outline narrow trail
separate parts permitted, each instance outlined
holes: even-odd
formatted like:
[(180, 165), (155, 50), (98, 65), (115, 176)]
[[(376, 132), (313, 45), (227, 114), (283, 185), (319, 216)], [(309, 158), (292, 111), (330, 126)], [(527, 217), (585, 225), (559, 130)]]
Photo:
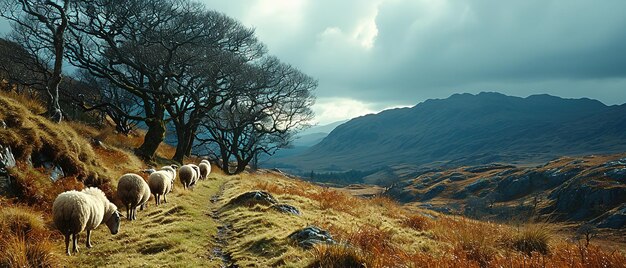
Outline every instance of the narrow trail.
[(218, 202), (222, 196), (226, 181), (220, 187), (218, 193), (212, 196), (210, 200), (212, 205), (213, 209), (211, 216), (217, 225), (217, 232), (214, 238), (215, 243), (215, 247), (211, 249), (212, 254), (211, 259), (219, 259), (222, 261), (221, 268), (235, 268), (239, 267), (235, 264), (230, 255), (225, 249), (228, 244), (227, 236), (231, 228), (228, 224), (224, 223), (221, 219), (219, 209)]

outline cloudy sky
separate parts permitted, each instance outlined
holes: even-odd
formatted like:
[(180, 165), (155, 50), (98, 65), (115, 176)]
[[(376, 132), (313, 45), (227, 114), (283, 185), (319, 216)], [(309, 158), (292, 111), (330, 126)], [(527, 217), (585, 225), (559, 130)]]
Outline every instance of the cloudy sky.
[(260, 39), (267, 44), (271, 53), (319, 80), (316, 109), (318, 123), (323, 124), (381, 110), (390, 107), (411, 106), (429, 98), (445, 98), (454, 93), (492, 91), (518, 96), (544, 93), (571, 98), (587, 97), (597, 99), (607, 104), (621, 104), (626, 102), (626, 0), (593, 1), (571, 0), (529, 0), (519, 1), (479, 0), (471, 1), (449, 0), (202, 0), (210, 8), (226, 13), (255, 28)]

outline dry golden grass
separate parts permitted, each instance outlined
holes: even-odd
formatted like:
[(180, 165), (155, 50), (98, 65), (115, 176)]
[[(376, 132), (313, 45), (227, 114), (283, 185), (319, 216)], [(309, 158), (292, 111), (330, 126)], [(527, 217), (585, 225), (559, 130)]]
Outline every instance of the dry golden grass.
[[(222, 212), (223, 219), (232, 226), (228, 250), (240, 266), (328, 267), (625, 267), (623, 252), (605, 250), (595, 246), (587, 248), (552, 235), (552, 231), (544, 226), (535, 224), (518, 227), (477, 221), (461, 217), (444, 216), (437, 213), (426, 213), (438, 217), (432, 220), (421, 212), (409, 212), (396, 202), (382, 198), (362, 199), (349, 196), (341, 190), (331, 190), (271, 173), (244, 174), (227, 182), (221, 205), (241, 193), (251, 190), (264, 190), (270, 192), (280, 201), (298, 207), (303, 213), (302, 218), (265, 210), (262, 206), (248, 208), (240, 207)], [(302, 250), (286, 239), (290, 233), (311, 224), (319, 226), (329, 231), (337, 241), (338, 245), (321, 245), (312, 250)], [(267, 251), (257, 250), (264, 247)]]
[(52, 234), (48, 229), (43, 220), (42, 216), (38, 213), (26, 207), (5, 207), (0, 209), (0, 253), (0, 267), (56, 267), (61, 265), (61, 259), (49, 239)]
[[(362, 199), (351, 196), (345, 192), (321, 187), (273, 173), (262, 174), (244, 174), (227, 182), (223, 198), (218, 205), (222, 205), (243, 192), (251, 190), (264, 190), (270, 192), (280, 201), (294, 206), (300, 209), (304, 215), (298, 217), (267, 210), (260, 206), (250, 208), (239, 207), (224, 211), (221, 215), (225, 222), (232, 225), (232, 232), (227, 249), (240, 266), (249, 266), (268, 267), (273, 266), (300, 267), (333, 267), (328, 264), (342, 260), (349, 264), (355, 255), (370, 267), (379, 267), (384, 263), (400, 263), (411, 254), (432, 250), (435, 246), (435, 241), (426, 233), (403, 227), (400, 218), (405, 216), (387, 212), (386, 208), (396, 203), (383, 198)], [(329, 247), (321, 247), (316, 250), (304, 250), (294, 245), (287, 237), (291, 233), (309, 225), (316, 225), (330, 231), (336, 240), (344, 244), (351, 244), (350, 247), (335, 246)], [(265, 248), (271, 249), (269, 253), (255, 250), (260, 243)], [(401, 214), (403, 210), (398, 205), (390, 209)], [(341, 257), (342, 252), (353, 255)]]
[(307, 267), (314, 268), (360, 268), (371, 267), (371, 261), (358, 249), (354, 247), (346, 245), (319, 245), (314, 248), (314, 261)]
[[(194, 189), (189, 191), (184, 191), (181, 185), (177, 184), (174, 192), (168, 195), (168, 203), (156, 207), (152, 198), (148, 207), (143, 211), (137, 211), (137, 221), (123, 220), (121, 226), (119, 235), (111, 235), (106, 227), (102, 226), (95, 230), (92, 236), (93, 248), (89, 249), (82, 248), (78, 256), (70, 257), (76, 267), (219, 267), (221, 260), (212, 258), (213, 238), (217, 231), (217, 225), (211, 218), (210, 197), (218, 192), (220, 185), (224, 183), (227, 177), (211, 174), (211, 180), (200, 181)], [(57, 246), (59, 251), (64, 249), (63, 243), (58, 241)]]

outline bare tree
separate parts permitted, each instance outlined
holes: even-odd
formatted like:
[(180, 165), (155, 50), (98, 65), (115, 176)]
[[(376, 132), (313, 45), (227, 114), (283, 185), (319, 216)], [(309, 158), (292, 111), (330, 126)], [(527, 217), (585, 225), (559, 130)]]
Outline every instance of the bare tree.
[(587, 223), (582, 225), (576, 230), (576, 235), (580, 238), (584, 239), (585, 241), (585, 246), (588, 247), (590, 243), (591, 239), (595, 238), (598, 234), (598, 231), (596, 227), (591, 224)]
[(230, 173), (229, 163), (232, 158), (237, 161), (237, 167), (232, 173), (242, 172), (251, 161), (261, 153), (273, 155), (278, 149), (288, 147), (293, 139), (294, 132), (305, 126), (312, 119), (313, 114), (310, 108), (314, 101), (312, 90), (316, 88), (318, 82), (293, 67), (282, 63), (277, 58), (269, 57), (256, 64), (241, 68), (241, 80), (236, 82), (238, 89), (237, 95), (209, 113), (203, 124), (204, 128), (210, 134), (210, 138), (200, 140), (215, 143), (220, 156), (223, 170)]
[(168, 110), (175, 128), (178, 142), (173, 160), (182, 162), (184, 155), (189, 156), (200, 124), (205, 115), (212, 110), (238, 94), (236, 82), (242, 74), (241, 70), (249, 62), (262, 56), (265, 51), (265, 47), (254, 38), (252, 31), (241, 27), (237, 36), (238, 41), (226, 51), (213, 51), (202, 61), (195, 64), (188, 75), (175, 80), (183, 95), (170, 106)]
[(168, 117), (167, 109), (184, 94), (174, 84), (176, 79), (185, 75), (190, 69), (190, 64), (203, 56), (197, 54), (199, 47), (218, 49), (229, 46), (230, 29), (239, 25), (236, 21), (220, 13), (206, 10), (204, 6), (197, 3), (184, 0), (96, 0), (81, 2), (77, 9), (79, 13), (71, 23), (72, 42), (69, 47), (72, 63), (89, 71), (92, 75), (107, 79), (114, 85), (138, 97), (142, 103), (144, 122), (148, 129), (143, 143), (135, 152), (144, 159), (153, 159), (157, 148), (164, 139)]
[(62, 73), (65, 50), (65, 35), (68, 25), (68, 15), (70, 4), (70, 0), (3, 0), (0, 3), (0, 15), (13, 22), (13, 30), (12, 39), (21, 45), (34, 56), (36, 65), (33, 65), (43, 76), (45, 80), (45, 88), (48, 95), (48, 113), (51, 119), (56, 122), (62, 121), (62, 113), (59, 101), (59, 86), (62, 80)]
[(145, 119), (142, 115), (142, 104), (140, 99), (127, 91), (121, 89), (112, 84), (106, 79), (100, 78), (93, 76), (86, 71), (82, 71), (79, 76), (81, 81), (90, 89), (88, 92), (68, 92), (65, 97), (69, 99), (84, 111), (99, 111), (106, 115), (112, 122), (117, 132), (128, 135), (135, 129), (139, 122)]

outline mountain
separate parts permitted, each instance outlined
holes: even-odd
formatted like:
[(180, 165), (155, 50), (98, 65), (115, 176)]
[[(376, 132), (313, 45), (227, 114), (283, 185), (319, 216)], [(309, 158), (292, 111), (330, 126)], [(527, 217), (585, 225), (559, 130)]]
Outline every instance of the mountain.
[(613, 153), (626, 151), (626, 105), (608, 106), (596, 100), (586, 99), (565, 99), (548, 95), (535, 95), (523, 98), (483, 92), (479, 94), (456, 94), (446, 99), (428, 100), (410, 108), (398, 108), (356, 118), (339, 126), (318, 144), (299, 155), (283, 160), (282, 167), (304, 172), (311, 171), (379, 170), (394, 165), (405, 164), (417, 167), (475, 165), (499, 162), (514, 164), (540, 163), (564, 155), (580, 155), (598, 153)]

